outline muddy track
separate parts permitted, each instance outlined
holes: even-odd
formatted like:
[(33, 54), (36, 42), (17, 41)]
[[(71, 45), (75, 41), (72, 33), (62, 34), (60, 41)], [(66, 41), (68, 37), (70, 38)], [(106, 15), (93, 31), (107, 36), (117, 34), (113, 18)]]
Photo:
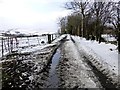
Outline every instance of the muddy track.
[[(100, 82), (104, 89), (105, 87), (105, 90), (119, 90), (117, 87), (116, 89), (117, 85), (115, 84), (113, 84), (111, 79), (107, 77), (107, 76), (97, 69), (95, 65), (92, 64), (92, 63), (87, 56), (85, 56), (84, 52), (82, 55), (83, 59), (84, 57), (84, 62), (87, 63), (87, 64), (92, 70), (95, 75)], [(72, 37), (71, 38), (72, 42), (75, 44), (76, 48), (78, 48), (78, 47)], [(77, 49), (80, 54), (81, 53), (83, 52), (79, 51), (79, 49)]]
[[(44, 68), (42, 71), (43, 75), (43, 78), (45, 78), (44, 81), (43, 85), (44, 83), (43, 88), (58, 88), (59, 86), (59, 81), (60, 83), (59, 79), (60, 78), (56, 76), (58, 76), (57, 73), (54, 72), (54, 74), (52, 73), (52, 69), (51, 71), (52, 67), (54, 67), (58, 64), (54, 65), (51, 64), (55, 63), (53, 59), (56, 54), (60, 49), (60, 48), (62, 45), (66, 40), (67, 36), (66, 36), (58, 42), (58, 46), (55, 48), (53, 53), (48, 63)], [(53, 84), (57, 83), (56, 86)], [(52, 80), (53, 79), (57, 79), (58, 80)], [(50, 76), (53, 74), (54, 76)], [(58, 61), (59, 63), (60, 58)], [(55, 67), (54, 69), (56, 69)], [(55, 57), (55, 59), (56, 59), (56, 58)], [(50, 82), (49, 83), (49, 81), (50, 81)], [(52, 79), (51, 79), (51, 78), (52, 78)]]
[(43, 68), (42, 72), (46, 71), (46, 69), (48, 69), (52, 61), (51, 62), (52, 58), (56, 52), (59, 47), (66, 41), (67, 36), (65, 36), (61, 41), (60, 39), (59, 45), (55, 48), (53, 53), (49, 60), (49, 61), (45, 67)]

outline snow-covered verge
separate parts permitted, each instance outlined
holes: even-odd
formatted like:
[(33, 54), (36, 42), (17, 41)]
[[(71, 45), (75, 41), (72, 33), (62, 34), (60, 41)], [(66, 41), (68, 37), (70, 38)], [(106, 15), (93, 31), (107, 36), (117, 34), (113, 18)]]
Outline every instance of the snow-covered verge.
[(103, 34), (102, 33), (102, 37), (107, 41), (117, 41), (116, 38), (111, 35)]
[(67, 34), (64, 34), (60, 36), (51, 43), (57, 43), (58, 42), (67, 36)]
[(103, 42), (99, 44), (99, 43), (95, 41), (90, 41), (89, 39), (89, 41), (84, 38), (83, 38), (76, 36), (72, 36), (72, 37), (74, 40), (78, 48), (80, 49), (82, 48), (84, 52), (85, 52), (87, 57), (89, 57), (90, 61), (91, 59), (92, 64), (96, 66), (96, 68), (105, 74), (110, 78), (112, 78), (114, 84), (117, 83), (118, 85), (118, 74), (119, 76), (118, 70), (118, 66), (120, 63), (118, 61), (118, 51), (116, 50), (117, 46), (112, 44), (107, 44), (103, 43)]

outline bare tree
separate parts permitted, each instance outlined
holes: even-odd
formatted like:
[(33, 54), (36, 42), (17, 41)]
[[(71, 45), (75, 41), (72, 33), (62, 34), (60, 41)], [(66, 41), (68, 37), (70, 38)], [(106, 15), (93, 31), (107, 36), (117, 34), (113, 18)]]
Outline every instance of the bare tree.
[(59, 24), (58, 22), (59, 25), (61, 30), (61, 34), (67, 33), (66, 32), (66, 26), (67, 20), (66, 22), (66, 17), (63, 17), (59, 19)]
[(82, 16), (81, 29), (83, 38), (84, 37), (86, 37), (86, 31), (85, 27), (86, 29), (85, 22), (85, 16), (88, 11), (88, 8), (87, 7), (89, 3), (87, 0), (86, 1), (80, 0), (73, 0), (73, 1), (66, 3), (66, 8), (69, 9), (71, 9), (75, 11), (73, 12), (77, 12), (81, 14)]
[(103, 31), (104, 27), (104, 26), (107, 22), (111, 14), (111, 7), (110, 9), (111, 5), (111, 2), (94, 2), (92, 7), (91, 10), (93, 12), (93, 16), (95, 19), (95, 30), (96, 40), (100, 42), (101, 42), (101, 35)]
[(81, 24), (81, 15), (74, 13), (70, 15), (67, 17), (67, 29), (70, 34), (72, 34), (80, 36), (81, 34), (81, 29), (80, 31), (81, 26), (80, 22)]
[(110, 19), (112, 19), (110, 21), (113, 25), (116, 30), (116, 32), (118, 43), (118, 50), (120, 54), (120, 1), (118, 2), (116, 2), (112, 4), (112, 7), (113, 11), (112, 15)]

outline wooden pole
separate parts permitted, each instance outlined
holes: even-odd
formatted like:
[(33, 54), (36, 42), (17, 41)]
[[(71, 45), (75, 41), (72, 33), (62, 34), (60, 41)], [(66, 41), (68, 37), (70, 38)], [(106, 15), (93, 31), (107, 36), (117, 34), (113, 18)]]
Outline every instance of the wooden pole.
[(3, 39), (3, 43), (6, 51), (7, 51), (6, 41), (6, 37), (4, 41)]
[(13, 37), (13, 49), (15, 49), (15, 39), (14, 38), (16, 37)]
[(28, 41), (28, 44), (30, 48), (29, 38), (30, 37), (27, 37)]
[(15, 37), (16, 45), (17, 50), (18, 49), (19, 41), (18, 43), (17, 37)]
[(10, 55), (10, 47), (9, 38), (8, 36), (8, 42), (7, 40), (8, 47), (8, 51)]
[(2, 58), (4, 54), (4, 52), (3, 41), (3, 37), (1, 41), (2, 41)]
[(10, 41), (10, 52), (14, 51), (13, 50), (13, 38), (11, 36)]
[(48, 42), (50, 45), (51, 41), (51, 34), (48, 34)]
[(38, 44), (39, 45), (40, 45), (39, 38), (37, 36)]
[(52, 38), (52, 42), (53, 40), (53, 34), (51, 34)]

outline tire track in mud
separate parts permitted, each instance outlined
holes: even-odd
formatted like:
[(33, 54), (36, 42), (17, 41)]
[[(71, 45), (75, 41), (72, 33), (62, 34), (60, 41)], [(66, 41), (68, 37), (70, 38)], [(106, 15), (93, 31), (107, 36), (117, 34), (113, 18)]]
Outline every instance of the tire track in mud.
[[(117, 87), (117, 86), (116, 82), (115, 84), (112, 83), (112, 79), (109, 78), (105, 75), (107, 74), (104, 74), (96, 68), (96, 66), (92, 64), (92, 63), (89, 59), (84, 53), (85, 52), (80, 51), (73, 38), (71, 37), (72, 42), (74, 43), (78, 51), (84, 59), (83, 63), (84, 61), (92, 70), (96, 77), (100, 82), (104, 89), (105, 87), (105, 90), (108, 90), (106, 89), (111, 90), (109, 89), (114, 90), (119, 90)], [(104, 70), (103, 69), (103, 71), (104, 71)]]
[[(60, 74), (60, 81), (61, 79), (60, 87), (63, 88), (69, 88), (73, 89), (82, 88), (82, 89), (87, 87), (89, 88), (94, 87), (98, 88), (102, 88), (102, 87), (96, 78), (95, 79), (94, 76), (94, 74), (90, 71), (88, 66), (87, 66), (88, 68), (83, 69), (84, 66), (86, 66), (86, 65), (82, 65), (82, 66), (80, 65), (85, 63), (81, 63), (81, 60), (80, 63), (78, 60), (76, 63), (76, 60), (82, 59), (78, 56), (78, 58), (76, 58), (75, 54), (80, 55), (76, 53), (79, 51), (77, 51), (75, 46), (71, 47), (73, 46), (69, 46), (69, 44), (74, 45), (71, 40), (70, 38), (69, 41), (65, 43), (62, 47), (62, 51), (61, 60), (59, 64), (58, 70), (58, 74)], [(89, 77), (90, 81), (88, 81), (88, 78), (85, 78), (89, 76), (90, 78)], [(94, 81), (95, 80), (96, 83), (94, 83)], [(75, 53), (74, 51), (75, 49)], [(88, 73), (89, 75), (87, 75)], [(94, 79), (93, 81), (93, 77)]]
[[(58, 42), (58, 45), (54, 51), (53, 55), (51, 57), (50, 61), (46, 67), (45, 67), (43, 71), (43, 76), (44, 74), (43, 78), (45, 78), (43, 88), (59, 88), (59, 83), (60, 81), (58, 75), (56, 71), (57, 66), (59, 62), (61, 54), (59, 53), (61, 53), (60, 50), (61, 45), (66, 41), (67, 36), (66, 36)], [(54, 79), (56, 80), (53, 80)]]

